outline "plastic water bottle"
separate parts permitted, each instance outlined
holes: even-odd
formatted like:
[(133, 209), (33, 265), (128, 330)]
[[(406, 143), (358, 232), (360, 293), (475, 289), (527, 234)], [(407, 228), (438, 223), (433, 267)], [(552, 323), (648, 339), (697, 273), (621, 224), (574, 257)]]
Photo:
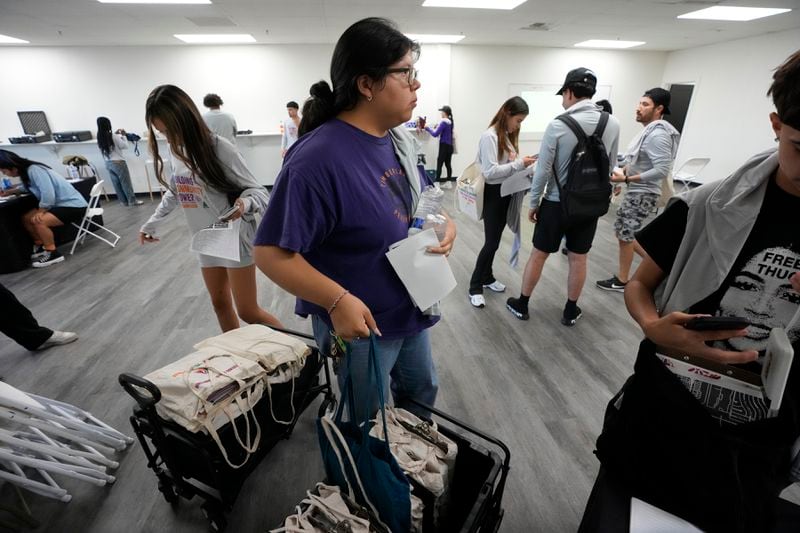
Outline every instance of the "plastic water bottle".
[(437, 186), (427, 186), (420, 195), (419, 202), (407, 234), (412, 235), (418, 233), (424, 229), (427, 229), (425, 225), (428, 220), (429, 215), (434, 216), (440, 216), (442, 205), (444, 192)]
[(12, 184), (11, 180), (7, 177), (2, 178), (2, 188), (3, 190), (7, 190), (12, 188)]

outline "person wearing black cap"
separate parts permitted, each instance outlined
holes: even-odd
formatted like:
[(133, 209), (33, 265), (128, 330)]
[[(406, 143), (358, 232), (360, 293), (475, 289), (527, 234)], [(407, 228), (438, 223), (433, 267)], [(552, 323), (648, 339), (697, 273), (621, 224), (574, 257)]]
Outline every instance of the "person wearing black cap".
[(623, 292), (628, 281), (635, 251), (642, 256), (641, 250), (636, 248), (635, 234), (642, 226), (645, 219), (654, 212), (662, 195), (662, 187), (664, 180), (671, 179), (670, 174), (677, 152), (680, 134), (663, 116), (670, 113), (670, 92), (661, 88), (654, 88), (645, 92), (639, 101), (636, 111), (636, 121), (643, 125), (644, 129), (631, 143), (625, 155), (625, 162), (622, 169), (614, 172), (612, 176), (612, 182), (626, 185), (627, 189), (618, 211), (614, 226), (619, 245), (619, 269), (617, 274), (608, 279), (597, 281), (596, 285), (601, 289), (610, 291)]
[(442, 119), (434, 130), (426, 126), (425, 130), (429, 132), (433, 137), (439, 137), (439, 150), (437, 159), (436, 180), (440, 180), (442, 171), (442, 165), (446, 167), (448, 180), (452, 178), (452, 174), (451, 161), (454, 149), (453, 134), (453, 129), (454, 125), (452, 111), (450, 106), (446, 105), (439, 109), (441, 113)]
[[(573, 326), (582, 314), (577, 302), (586, 279), (587, 257), (596, 231), (597, 219), (593, 218), (577, 223), (568, 223), (560, 205), (559, 187), (566, 186), (573, 151), (578, 144), (578, 139), (566, 123), (559, 119), (555, 119), (548, 124), (541, 142), (538, 161), (532, 181), (529, 220), (536, 224), (533, 237), (533, 249), (524, 271), (520, 297), (507, 299), (507, 309), (519, 319), (527, 321), (529, 299), (539, 280), (545, 263), (550, 254), (558, 251), (562, 239), (565, 235), (569, 264), (567, 290), (567, 300), (561, 319), (562, 325)], [(601, 117), (607, 117), (607, 122), (601, 136), (609, 161), (616, 161), (619, 136), (619, 124), (616, 118), (605, 113), (590, 99), (596, 92), (597, 76), (588, 68), (578, 68), (568, 72), (563, 85), (557, 94), (562, 96), (562, 106), (568, 115), (579, 124), (587, 135), (593, 134), (600, 123)]]

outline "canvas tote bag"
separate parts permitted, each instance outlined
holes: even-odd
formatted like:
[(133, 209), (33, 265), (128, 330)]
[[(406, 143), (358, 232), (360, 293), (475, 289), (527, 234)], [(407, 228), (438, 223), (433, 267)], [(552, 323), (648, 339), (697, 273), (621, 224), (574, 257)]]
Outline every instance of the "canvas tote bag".
[[(220, 354), (210, 349), (204, 349), (193, 353), (144, 377), (158, 387), (162, 394), (161, 400), (155, 405), (158, 414), (177, 423), (191, 432), (206, 432), (216, 443), (223, 457), (232, 468), (240, 468), (258, 448), (260, 440), (260, 426), (252, 410), (263, 394), (266, 373), (258, 363), (231, 354)], [(225, 423), (230, 423), (237, 442), (247, 454), (243, 463), (236, 465), (231, 462), (217, 432)], [(245, 436), (243, 440), (235, 420), (244, 414)]]
[[(248, 325), (204, 340), (194, 345), (195, 349), (210, 348), (254, 361), (260, 364), (266, 372), (266, 386), (270, 403), (271, 416), (275, 422), (286, 425), (292, 424), (296, 413), (294, 403), (294, 381), (300, 374), (311, 351), (310, 347), (300, 340), (262, 325)], [(272, 385), (288, 382), (292, 382), (290, 401), (291, 407), (291, 417), (287, 420), (278, 420), (274, 413), (272, 399)]]
[[(381, 520), (381, 525), (393, 531), (410, 531), (412, 527), (412, 511), (411, 488), (408, 480), (392, 455), (388, 441), (369, 436), (370, 419), (359, 420), (355, 413), (352, 373), (348, 372), (342, 391), (342, 399), (334, 417), (326, 416), (318, 419), (318, 431), (322, 456), (327, 478), (359, 503), (372, 511)], [(364, 404), (363, 412), (370, 412), (370, 391), (377, 389), (382, 423), (386, 435), (386, 424), (382, 378), (377, 358), (377, 342), (372, 334), (369, 349), (366, 390), (360, 391)], [(349, 370), (351, 359), (349, 344), (345, 360)], [(345, 406), (348, 410), (348, 422), (342, 420)]]
[(485, 179), (481, 172), (480, 165), (477, 161), (471, 164), (461, 173), (456, 182), (456, 209), (466, 215), (473, 220), (478, 221), (483, 218), (483, 198)]

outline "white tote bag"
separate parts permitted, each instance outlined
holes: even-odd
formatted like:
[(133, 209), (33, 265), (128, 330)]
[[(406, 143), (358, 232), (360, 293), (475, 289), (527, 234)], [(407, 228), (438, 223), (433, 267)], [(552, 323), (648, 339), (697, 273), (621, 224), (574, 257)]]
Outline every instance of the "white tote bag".
[[(292, 423), (295, 415), (294, 396), (294, 381), (301, 373), (311, 349), (303, 341), (263, 325), (248, 325), (204, 340), (195, 345), (195, 349), (211, 349), (231, 354), (254, 361), (261, 365), (267, 373), (266, 385), (270, 401), (271, 416), (275, 422), (287, 425)], [(291, 417), (287, 420), (277, 419), (272, 408), (272, 385), (292, 381), (291, 399)]]
[[(263, 394), (266, 373), (258, 363), (233, 355), (224, 355), (209, 349), (199, 350), (144, 377), (159, 387), (162, 396), (156, 407), (158, 414), (177, 423), (191, 432), (206, 432), (214, 440), (227, 463), (235, 469), (243, 466), (251, 454), (257, 450), (260, 439), (260, 427), (252, 410)], [(231, 423), (236, 441), (247, 453), (245, 460), (239, 466), (231, 462), (217, 432), (225, 423)], [(234, 420), (244, 414), (245, 434), (244, 440)], [(251, 430), (251, 418), (255, 431)]]
[[(396, 460), (405, 473), (437, 497), (444, 494), (452, 480), (458, 448), (455, 442), (440, 433), (435, 422), (426, 422), (404, 409), (386, 407), (387, 429), (389, 433), (388, 439), (391, 451)], [(382, 423), (376, 418), (370, 431), (370, 435), (385, 441)]]
[(276, 331), (264, 325), (249, 325), (203, 340), (195, 345), (194, 349), (213, 348), (221, 352), (231, 354), (258, 362), (268, 374), (268, 381), (273, 384), (287, 382), (299, 375), (311, 350), (304, 342), (281, 332)]
[(481, 172), (479, 162), (472, 162), (461, 174), (458, 178), (456, 184), (456, 209), (466, 215), (473, 220), (478, 221), (483, 218), (483, 196), (485, 179)]

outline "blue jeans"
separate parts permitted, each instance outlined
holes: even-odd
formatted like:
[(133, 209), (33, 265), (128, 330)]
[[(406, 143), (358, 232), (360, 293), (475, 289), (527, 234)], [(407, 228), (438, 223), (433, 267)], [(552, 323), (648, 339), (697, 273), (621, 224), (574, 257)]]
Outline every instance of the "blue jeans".
[[(428, 416), (428, 413), (409, 404), (406, 400), (410, 398), (429, 405), (434, 405), (438, 390), (438, 379), (432, 358), (429, 331), (424, 330), (419, 333), (402, 339), (388, 340), (378, 339), (378, 358), (385, 394), (389, 382), (395, 406), (403, 408), (423, 416)], [(368, 381), (367, 368), (370, 342), (368, 338), (349, 342), (351, 350), (350, 372), (352, 373), (355, 402), (355, 411), (359, 421), (371, 416), (379, 409), (379, 399), (377, 389), (370, 391), (369, 412), (365, 413), (363, 395)], [(319, 349), (325, 354), (329, 354), (331, 341), (330, 328), (318, 317), (312, 316), (313, 331)], [(347, 362), (342, 360), (336, 375), (341, 392), (348, 372)]]
[(118, 199), (122, 205), (131, 206), (135, 205), (136, 200), (132, 185), (128, 167), (126, 161), (106, 161), (105, 164), (108, 171), (114, 189)]

